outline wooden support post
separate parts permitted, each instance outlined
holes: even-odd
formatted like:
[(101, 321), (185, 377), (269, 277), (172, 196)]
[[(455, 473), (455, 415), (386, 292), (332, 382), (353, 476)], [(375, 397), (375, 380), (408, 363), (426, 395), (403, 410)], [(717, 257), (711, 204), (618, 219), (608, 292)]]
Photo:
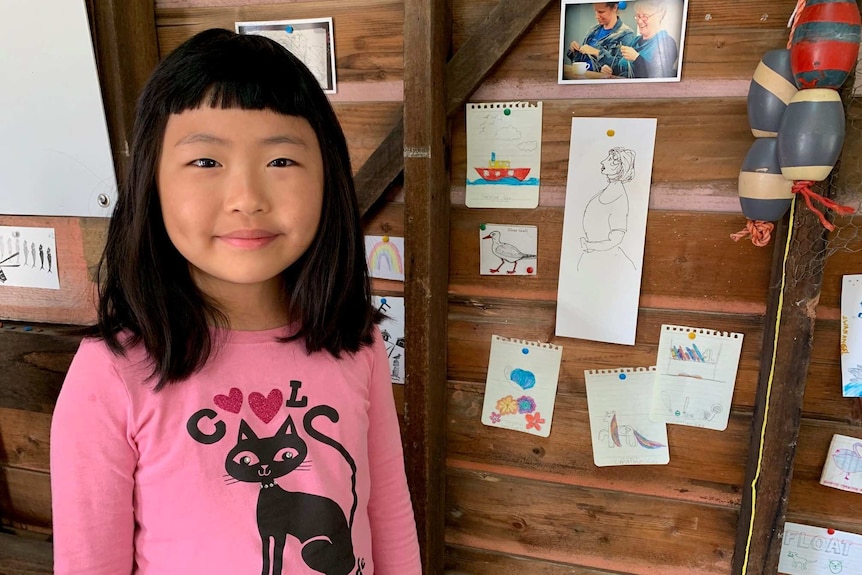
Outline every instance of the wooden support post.
[(760, 371), (735, 549), (732, 567), (733, 575), (771, 575), (777, 572), (781, 543), (798, 437), (805, 386), (812, 349), (816, 308), (819, 298), (823, 274), (827, 233), (816, 216), (806, 208), (801, 198), (797, 198), (790, 216), (791, 226), (783, 222), (777, 225), (770, 294), (767, 311)]
[(449, 250), (449, 178), (447, 160), (448, 125), (445, 104), (445, 68), (451, 36), (449, 26), (451, 18), (448, 0), (406, 0), (404, 34), (404, 176), (405, 198), (405, 332), (406, 340), (405, 433), (406, 469), (411, 490), (422, 552), (423, 572), (427, 575), (443, 575), (443, 563), (445, 436), (448, 260)]
[(148, 77), (159, 61), (158, 44), (155, 21), (154, 0), (87, 0), (87, 5), (94, 48), (112, 151), (118, 179), (122, 179), (128, 154), (128, 142), (131, 138), (136, 100)]

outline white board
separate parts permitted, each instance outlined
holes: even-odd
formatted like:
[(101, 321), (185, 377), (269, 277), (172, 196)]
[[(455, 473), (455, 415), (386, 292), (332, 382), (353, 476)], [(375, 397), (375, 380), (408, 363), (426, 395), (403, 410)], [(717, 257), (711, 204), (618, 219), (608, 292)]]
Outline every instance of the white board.
[[(0, 10), (5, 26), (0, 38), (0, 214), (68, 216), (109, 216), (116, 201), (116, 180), (86, 10), (83, 0), (0, 0)], [(100, 193), (108, 199), (107, 206), (100, 205)]]

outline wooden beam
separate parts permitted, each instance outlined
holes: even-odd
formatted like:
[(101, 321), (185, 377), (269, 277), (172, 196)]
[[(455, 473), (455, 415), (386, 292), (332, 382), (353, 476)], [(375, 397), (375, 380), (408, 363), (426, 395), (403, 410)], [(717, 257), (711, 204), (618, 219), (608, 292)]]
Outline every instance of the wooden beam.
[(128, 153), (128, 143), (131, 138), (136, 100), (147, 79), (159, 60), (153, 0), (87, 0), (92, 36), (110, 140), (118, 179), (122, 179), (125, 172)]
[(405, 433), (406, 469), (412, 495), (422, 553), (423, 573), (430, 575), (443, 575), (444, 534), (445, 438), (447, 319), (447, 302), (449, 211), (449, 177), (446, 159), (448, 131), (445, 103), (445, 67), (451, 36), (450, 30), (451, 14), (448, 0), (405, 0), (404, 46), (404, 84), (405, 114), (403, 151), (404, 165), (406, 251), (405, 284), (405, 335), (409, 351), (405, 357)]
[(815, 311), (819, 298), (825, 260), (827, 233), (816, 216), (806, 208), (801, 198), (796, 198), (790, 217), (790, 225), (783, 222), (776, 227), (774, 259), (764, 333), (762, 359), (754, 412), (732, 570), (732, 575), (759, 575), (776, 573), (777, 569), (801, 418), (804, 393), (813, 344)]
[[(475, 91), (497, 63), (503, 59), (518, 41), (551, 4), (553, 0), (501, 0), (486, 19), (446, 65), (446, 113), (450, 116), (456, 113)], [(381, 197), (404, 168), (403, 143), (404, 126), (403, 121), (394, 127), (381, 145), (358, 171), (355, 178), (357, 194), (363, 215)], [(405, 101), (407, 97), (406, 84), (411, 81), (405, 64)], [(405, 36), (405, 57), (411, 48)], [(426, 89), (440, 91), (439, 84)], [(405, 109), (405, 116), (412, 118)]]

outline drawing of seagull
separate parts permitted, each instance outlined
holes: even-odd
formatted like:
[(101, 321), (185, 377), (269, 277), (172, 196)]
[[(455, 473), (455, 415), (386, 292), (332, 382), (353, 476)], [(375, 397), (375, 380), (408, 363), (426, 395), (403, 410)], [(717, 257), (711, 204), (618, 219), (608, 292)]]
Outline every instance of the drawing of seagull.
[(492, 239), (492, 245), (491, 251), (497, 257), (501, 259), (501, 264), (495, 269), (489, 270), (493, 273), (497, 273), (504, 263), (513, 263), (513, 269), (506, 272), (512, 274), (516, 272), (517, 262), (523, 259), (535, 259), (537, 254), (526, 254), (522, 252), (515, 246), (508, 243), (504, 243), (500, 241), (500, 231), (492, 231), (488, 235), (483, 237), (483, 239)]

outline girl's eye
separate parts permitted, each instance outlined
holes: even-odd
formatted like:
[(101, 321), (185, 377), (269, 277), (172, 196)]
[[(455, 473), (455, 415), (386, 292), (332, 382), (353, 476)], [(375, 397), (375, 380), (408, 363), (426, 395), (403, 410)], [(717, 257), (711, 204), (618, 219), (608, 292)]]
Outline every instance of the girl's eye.
[(204, 168), (214, 168), (220, 165), (217, 161), (207, 158), (198, 158), (200, 159), (193, 160), (190, 164), (197, 167)]
[(285, 158), (277, 158), (268, 164), (269, 167), (274, 167), (281, 168), (288, 167), (294, 164), (292, 160)]

